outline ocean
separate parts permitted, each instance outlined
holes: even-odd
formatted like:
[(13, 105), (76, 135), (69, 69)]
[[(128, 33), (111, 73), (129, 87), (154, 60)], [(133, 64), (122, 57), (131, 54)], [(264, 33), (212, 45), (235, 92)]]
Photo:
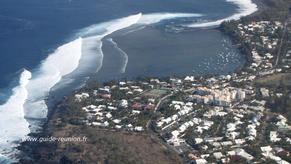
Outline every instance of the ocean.
[(168, 0), (167, 2), (159, 0), (125, 0), (121, 1), (115, 0), (102, 1), (98, 0), (52, 0), (48, 1), (40, 0), (0, 0), (0, 7), (0, 139), (0, 163), (10, 163), (17, 158), (18, 151), (16, 147), (28, 133), (40, 130), (42, 122), (46, 120), (49, 106), (60, 100), (60, 98), (85, 84), (91, 78), (102, 81), (125, 78), (130, 79), (141, 76), (154, 76), (158, 77), (173, 76), (216, 74), (227, 74), (232, 72), (237, 68), (243, 66), (245, 59), (231, 43), (230, 38), (215, 30), (223, 21), (235, 19), (251, 14), (257, 10), (257, 6), (250, 0)]

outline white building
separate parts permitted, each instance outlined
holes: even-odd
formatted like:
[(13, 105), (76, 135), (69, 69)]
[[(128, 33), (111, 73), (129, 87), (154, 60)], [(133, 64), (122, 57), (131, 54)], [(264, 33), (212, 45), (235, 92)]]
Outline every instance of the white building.
[(197, 159), (195, 160), (196, 164), (207, 164), (207, 161), (205, 159), (201, 158), (202, 159)]
[(278, 138), (278, 135), (276, 131), (270, 131), (270, 141), (273, 142), (277, 142), (281, 140), (281, 138)]
[(243, 101), (244, 100), (246, 96), (245, 91), (241, 90), (238, 90), (237, 94), (237, 98), (239, 101)]
[(76, 101), (80, 101), (78, 102), (82, 101), (82, 100), (90, 97), (88, 93), (80, 93), (82, 94), (77, 94), (75, 95)]
[(125, 108), (129, 107), (128, 106), (128, 101), (124, 99), (119, 101), (121, 102), (119, 103), (120, 107)]

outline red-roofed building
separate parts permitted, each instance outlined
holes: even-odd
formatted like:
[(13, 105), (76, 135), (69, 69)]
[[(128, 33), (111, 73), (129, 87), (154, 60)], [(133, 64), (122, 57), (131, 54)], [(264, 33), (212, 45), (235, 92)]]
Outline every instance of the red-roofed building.
[(154, 107), (151, 105), (146, 105), (144, 108), (144, 109), (149, 110), (150, 110)]
[(109, 94), (103, 94), (102, 97), (108, 99), (112, 98), (111, 97), (111, 95)]
[(281, 156), (290, 156), (290, 152), (286, 151), (283, 150), (283, 151), (278, 152), (277, 154)]
[(197, 159), (199, 158), (195, 155), (191, 153), (189, 155), (188, 153), (188, 158), (193, 159)]
[(237, 155), (234, 155), (230, 158), (234, 161), (236, 161), (241, 159), (241, 156)]
[(137, 109), (142, 109), (142, 105), (140, 104), (134, 104), (133, 106), (132, 104), (132, 108)]

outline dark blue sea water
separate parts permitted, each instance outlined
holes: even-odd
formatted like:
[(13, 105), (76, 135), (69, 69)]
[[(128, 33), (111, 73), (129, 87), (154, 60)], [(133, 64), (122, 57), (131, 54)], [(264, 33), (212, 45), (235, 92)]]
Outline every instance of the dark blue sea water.
[[(61, 96), (69, 93), (84, 83), (91, 77), (101, 81), (124, 78), (133, 78), (139, 76), (167, 76), (176, 75), (180, 76), (191, 74), (197, 75), (210, 74), (226, 74), (243, 65), (244, 59), (235, 48), (231, 46), (230, 39), (211, 27), (203, 28), (189, 28), (187, 24), (210, 22), (226, 18), (237, 13), (240, 6), (223, 0), (169, 0), (165, 1), (159, 0), (65, 0), (0, 0), (0, 7), (0, 130), (0, 135), (5, 134), (0, 140), (0, 153), (11, 157), (11, 150), (17, 140), (24, 136), (35, 127), (37, 129), (39, 120), (45, 119), (47, 114), (47, 108), (45, 101), (57, 102)], [(20, 132), (14, 132), (12, 126), (24, 130)]]

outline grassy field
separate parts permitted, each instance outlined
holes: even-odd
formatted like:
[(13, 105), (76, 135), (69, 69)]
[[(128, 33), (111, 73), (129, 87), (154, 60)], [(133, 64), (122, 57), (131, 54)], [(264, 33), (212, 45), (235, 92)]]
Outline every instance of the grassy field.
[(162, 90), (154, 89), (150, 91), (145, 93), (144, 95), (148, 97), (160, 97), (166, 94), (168, 92), (164, 90)]
[(279, 74), (274, 74), (270, 76), (258, 79), (255, 83), (260, 85), (271, 86), (277, 86), (282, 85), (282, 84), (287, 86), (291, 86), (291, 73), (277, 73)]

